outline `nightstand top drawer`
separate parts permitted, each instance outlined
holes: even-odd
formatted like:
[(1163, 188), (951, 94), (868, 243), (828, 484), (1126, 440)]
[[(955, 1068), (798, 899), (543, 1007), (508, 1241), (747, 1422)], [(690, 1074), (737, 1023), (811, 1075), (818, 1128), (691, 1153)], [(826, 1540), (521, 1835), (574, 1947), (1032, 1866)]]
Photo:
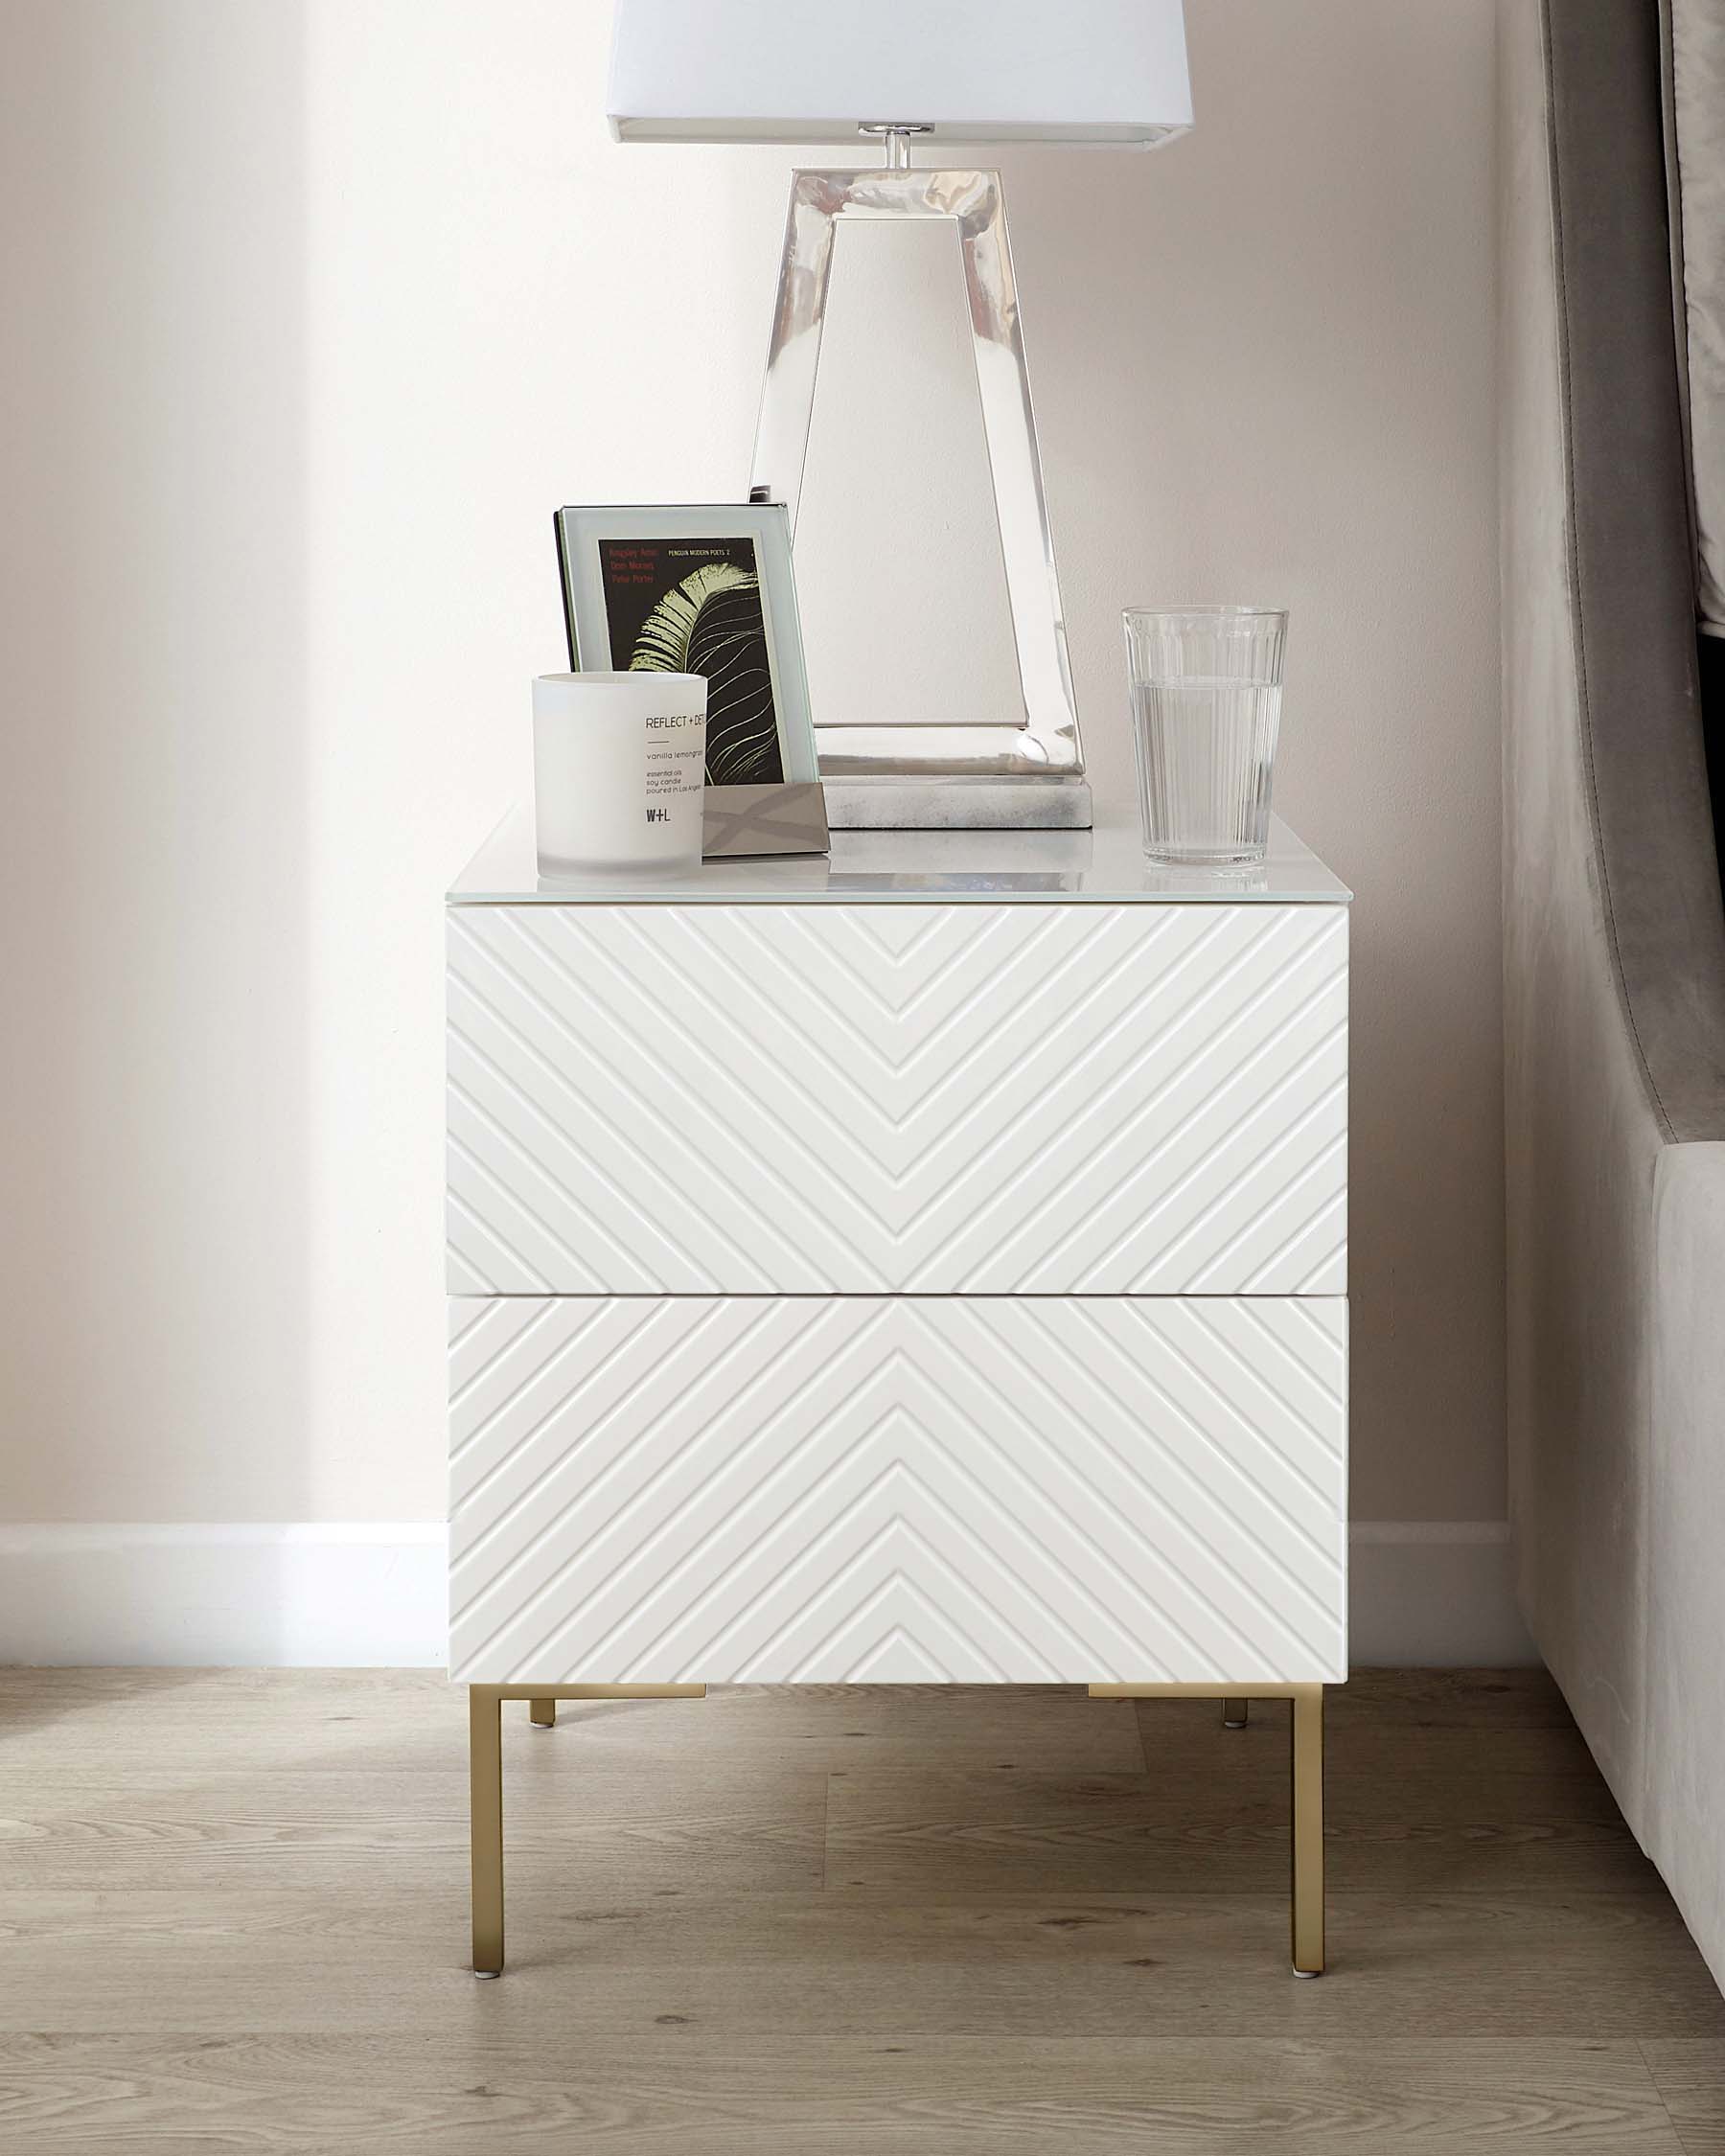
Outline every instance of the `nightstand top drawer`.
[(1050, 1294), (1335, 1295), (1345, 1292), (1348, 912), (1339, 906), (923, 905), (899, 906), (468, 906), (448, 913), (448, 1288), (456, 1294)]
[(1352, 894), (1285, 825), (1274, 818), (1266, 862), (1246, 871), (1214, 871), (1161, 866), (1144, 858), (1136, 826), (1110, 824), (1080, 832), (882, 831), (834, 833), (830, 856), (806, 855), (706, 860), (697, 872), (669, 877), (594, 871), (577, 881), (539, 877), (531, 814), (518, 809), (489, 837), (448, 893), (450, 906), (640, 906), (941, 903), (1014, 904), (1346, 905)]

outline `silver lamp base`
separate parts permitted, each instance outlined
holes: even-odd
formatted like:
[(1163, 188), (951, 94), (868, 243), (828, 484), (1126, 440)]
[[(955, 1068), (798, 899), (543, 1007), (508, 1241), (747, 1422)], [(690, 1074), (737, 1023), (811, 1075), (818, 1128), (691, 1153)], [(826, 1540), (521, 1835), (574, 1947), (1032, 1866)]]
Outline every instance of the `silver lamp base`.
[(1089, 830), (1092, 822), (1091, 789), (1082, 777), (882, 774), (877, 776), (828, 778), (824, 782), (827, 821), (832, 830), (970, 829), (975, 830)]
[(1092, 819), (1000, 184), (991, 170), (908, 170), (907, 137), (917, 129), (885, 122), (866, 130), (886, 137), (888, 170), (798, 171), (794, 180), (752, 471), (752, 498), (785, 502), (794, 535), (807, 455), (837, 227), (843, 222), (948, 220), (956, 227), (1024, 705), (1022, 715), (989, 724), (865, 723), (815, 728), (832, 829), (1085, 829)]

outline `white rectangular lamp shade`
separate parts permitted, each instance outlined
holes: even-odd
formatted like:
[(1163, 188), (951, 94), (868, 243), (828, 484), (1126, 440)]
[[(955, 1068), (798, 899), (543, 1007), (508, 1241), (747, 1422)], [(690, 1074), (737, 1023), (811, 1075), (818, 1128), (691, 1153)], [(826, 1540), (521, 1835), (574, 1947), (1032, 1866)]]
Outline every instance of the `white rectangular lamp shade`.
[(1054, 142), (1149, 147), (1191, 126), (1192, 113), (1181, 0), (617, 0), (609, 111), (614, 135), (623, 141), (856, 144), (864, 124), (907, 123), (928, 127), (920, 141), (952, 144)]

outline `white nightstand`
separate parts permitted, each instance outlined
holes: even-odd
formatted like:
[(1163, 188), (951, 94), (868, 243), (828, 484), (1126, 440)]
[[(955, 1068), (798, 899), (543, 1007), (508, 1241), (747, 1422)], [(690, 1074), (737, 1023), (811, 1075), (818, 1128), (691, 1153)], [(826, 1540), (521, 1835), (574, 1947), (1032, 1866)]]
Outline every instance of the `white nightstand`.
[(711, 863), (682, 881), (540, 883), (527, 818), (513, 818), (477, 856), (448, 898), (451, 1676), (472, 1688), (475, 1970), (502, 1967), (500, 1703), (673, 1691), (727, 1682), (1087, 1683), (1097, 1692), (1294, 1700), (1294, 1965), (1322, 1967), (1322, 1686), (1346, 1675), (1346, 890), (1281, 826), (1263, 869), (1239, 875), (1159, 870), (1131, 832), (838, 834), (831, 857)]

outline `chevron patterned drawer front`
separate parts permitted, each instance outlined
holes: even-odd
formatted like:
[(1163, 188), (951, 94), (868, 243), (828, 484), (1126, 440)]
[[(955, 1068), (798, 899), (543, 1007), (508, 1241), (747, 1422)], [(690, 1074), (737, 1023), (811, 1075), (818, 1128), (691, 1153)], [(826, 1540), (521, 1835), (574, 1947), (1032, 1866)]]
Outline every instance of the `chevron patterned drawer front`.
[(453, 1295), (1341, 1295), (1346, 1288), (1347, 910), (1344, 905), (1340, 904), (468, 905), (448, 912), (448, 1288)]
[(1346, 1676), (1346, 1302), (1331, 1297), (686, 1297), (455, 1298), (451, 1302), (451, 1673), (460, 1682), (1319, 1682)]

